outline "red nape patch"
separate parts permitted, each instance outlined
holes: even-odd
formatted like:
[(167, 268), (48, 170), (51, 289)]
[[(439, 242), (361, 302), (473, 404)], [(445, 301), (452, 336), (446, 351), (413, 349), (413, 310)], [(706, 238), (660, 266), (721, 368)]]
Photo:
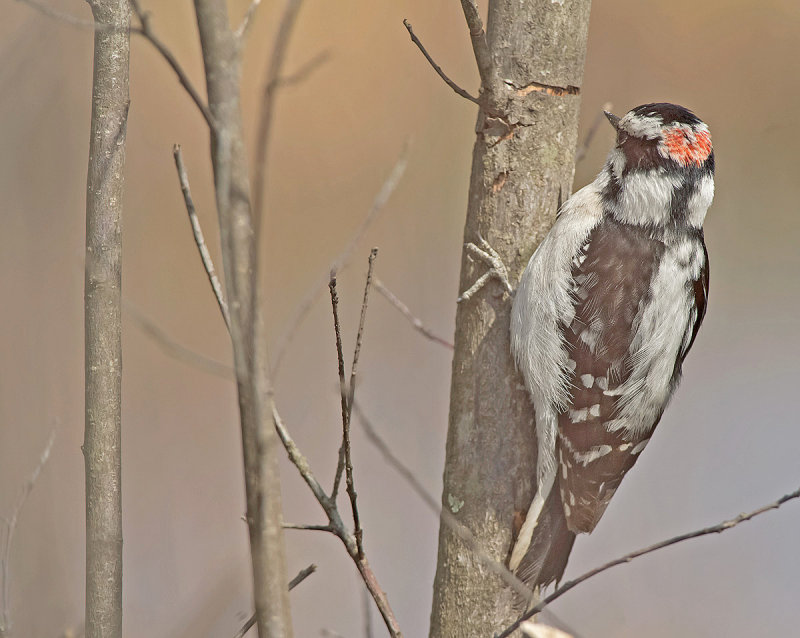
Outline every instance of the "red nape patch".
[(672, 159), (685, 166), (691, 163), (697, 164), (698, 166), (708, 158), (712, 149), (711, 139), (709, 133), (704, 131), (696, 132), (694, 136), (695, 139), (693, 143), (688, 133), (681, 128), (674, 128), (664, 132), (664, 138), (662, 143), (667, 153)]

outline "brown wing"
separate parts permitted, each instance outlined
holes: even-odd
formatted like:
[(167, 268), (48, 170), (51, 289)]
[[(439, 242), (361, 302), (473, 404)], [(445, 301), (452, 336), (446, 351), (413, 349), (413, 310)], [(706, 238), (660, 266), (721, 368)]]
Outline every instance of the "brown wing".
[(573, 532), (589, 532), (593, 530), (626, 472), (635, 462), (650, 433), (645, 433), (633, 440), (623, 431), (609, 432), (604, 425), (614, 418), (618, 398), (612, 391), (627, 380), (631, 371), (629, 352), (635, 330), (634, 324), (641, 305), (650, 293), (650, 284), (664, 249), (663, 243), (651, 238), (645, 230), (626, 225), (624, 229), (616, 222), (609, 220), (602, 223), (592, 232), (586, 245), (572, 264), (573, 290), (576, 302), (574, 319), (565, 328), (565, 338), (570, 355), (572, 405), (559, 416), (559, 483), (561, 498), (569, 527)]

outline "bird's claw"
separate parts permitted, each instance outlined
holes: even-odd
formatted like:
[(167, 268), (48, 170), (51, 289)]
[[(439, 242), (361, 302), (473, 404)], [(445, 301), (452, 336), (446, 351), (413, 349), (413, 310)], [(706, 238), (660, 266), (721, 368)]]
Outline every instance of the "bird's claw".
[(478, 278), (471, 287), (459, 296), (457, 300), (459, 303), (467, 301), (485, 285), (489, 279), (494, 278), (498, 280), (503, 286), (505, 290), (509, 295), (513, 295), (513, 288), (510, 283), (507, 268), (500, 256), (483, 237), (479, 233), (478, 238), (480, 247), (474, 243), (470, 242), (464, 245), (469, 257), (474, 257), (482, 261), (489, 267), (487, 271)]

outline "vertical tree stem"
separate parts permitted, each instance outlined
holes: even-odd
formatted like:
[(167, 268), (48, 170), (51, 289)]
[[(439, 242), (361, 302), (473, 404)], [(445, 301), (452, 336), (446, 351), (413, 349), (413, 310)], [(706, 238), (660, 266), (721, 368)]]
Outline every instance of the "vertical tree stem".
[(223, 260), (230, 315), (230, 326), (240, 411), (247, 507), (257, 626), (260, 638), (290, 638), (292, 634), (287, 583), (287, 573), (282, 524), (282, 510), (277, 453), (279, 442), (272, 425), (272, 397), (266, 370), (267, 352), (257, 282), (257, 245), (251, 208), (249, 179), (243, 138), (240, 102), (240, 62), (237, 38), (231, 29), (225, 0), (194, 0), (206, 77), (209, 106), (214, 122), (211, 132), (211, 154), (214, 171)]
[[(540, 86), (579, 87), (582, 82), (590, 1), (558, 2), (547, 0), (489, 0), (486, 39), (499, 85), (481, 87), (490, 112), (483, 109), (478, 115), (464, 241), (473, 242), (483, 235), (501, 256), (515, 284), (537, 244), (554, 221), (558, 205), (570, 192), (573, 176), (579, 105), (578, 90), (539, 90)], [(536, 447), (532, 407), (511, 359), (509, 341), (510, 299), (494, 280), (469, 301), (458, 304), (442, 506), (471, 531), (481, 548), (493, 558), (504, 563), (509, 548), (515, 511), (526, 511), (535, 489)], [(430, 637), (490, 636), (514, 619), (513, 594), (498, 575), (487, 572), (454, 527), (441, 523)], [(460, 291), (466, 290), (485, 270), (485, 264), (468, 260), (465, 252), (462, 258)], [(484, 59), (481, 76), (488, 76)]]
[(129, 100), (129, 7), (126, 0), (90, 0), (95, 21), (120, 28), (95, 30), (91, 128), (87, 182), (85, 284), (85, 430), (84, 446), (86, 486), (86, 638), (119, 638), (122, 632), (122, 514), (121, 491), (121, 222), (124, 182), (125, 141)]

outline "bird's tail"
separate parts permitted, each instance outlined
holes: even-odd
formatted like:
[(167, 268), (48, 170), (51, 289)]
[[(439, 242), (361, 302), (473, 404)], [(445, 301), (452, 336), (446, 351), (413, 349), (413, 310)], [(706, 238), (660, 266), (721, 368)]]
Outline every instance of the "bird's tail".
[(533, 589), (537, 586), (540, 590), (551, 583), (560, 581), (566, 566), (575, 538), (575, 533), (569, 530), (558, 487), (554, 485), (546, 499), (538, 518), (528, 549), (515, 571), (516, 576)]

